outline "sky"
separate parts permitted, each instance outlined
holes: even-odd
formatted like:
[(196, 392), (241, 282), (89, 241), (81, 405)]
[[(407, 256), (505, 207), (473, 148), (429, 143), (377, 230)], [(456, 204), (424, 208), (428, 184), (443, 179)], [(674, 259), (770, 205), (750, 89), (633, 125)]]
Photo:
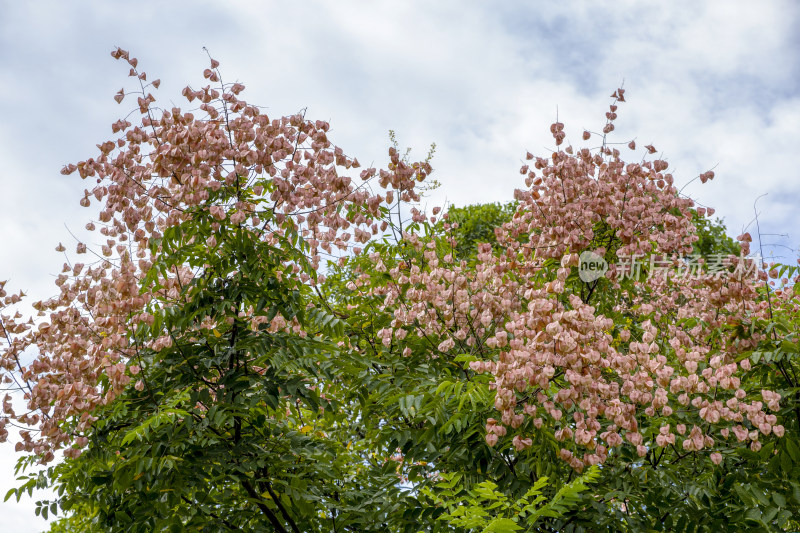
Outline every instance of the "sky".
[[(390, 130), (421, 159), (435, 142), (434, 175), (442, 185), (424, 200), (426, 206), (511, 201), (514, 189), (525, 186), (519, 173), (526, 151), (547, 156), (554, 144), (548, 126), (557, 119), (564, 123), (568, 141), (582, 148), (581, 132), (601, 130), (612, 92), (624, 82), (626, 102), (620, 105), (613, 141), (654, 145), (670, 165), (677, 184), (700, 205), (714, 207), (734, 237), (747, 228), (757, 239), (753, 219), (756, 205), (766, 255), (794, 264), (800, 244), (800, 172), (794, 159), (800, 152), (800, 6), (794, 0), (679, 0), (655, 2), (583, 0), (522, 2), (349, 0), (289, 2), (136, 1), (131, 3), (45, 0), (34, 2), (0, 1), (0, 250), (0, 279), (9, 279), (8, 289), (26, 291), (33, 300), (50, 297), (63, 260), (54, 249), (60, 241), (72, 249), (84, 225), (97, 214), (78, 205), (85, 186), (77, 176), (60, 176), (61, 167), (96, 155), (96, 145), (111, 138), (110, 124), (132, 110), (136, 102), (112, 100), (118, 89), (132, 87), (126, 64), (114, 61), (109, 54), (117, 45), (131, 52), (150, 79), (161, 78), (156, 104), (187, 106), (179, 93), (186, 84), (201, 87), (208, 59), (203, 46), (219, 61), (224, 80), (245, 83), (245, 100), (264, 106), (273, 117), (307, 109), (307, 117), (331, 122), (331, 140), (366, 165), (386, 166)], [(4, 529), (21, 533), (40, 531), (48, 526), (33, 515), (34, 499), (0, 505)], [(14, 484), (12, 446), (0, 445), (0, 497)], [(717, 177), (704, 185), (694, 178), (712, 167)], [(644, 154), (625, 151), (633, 161)]]

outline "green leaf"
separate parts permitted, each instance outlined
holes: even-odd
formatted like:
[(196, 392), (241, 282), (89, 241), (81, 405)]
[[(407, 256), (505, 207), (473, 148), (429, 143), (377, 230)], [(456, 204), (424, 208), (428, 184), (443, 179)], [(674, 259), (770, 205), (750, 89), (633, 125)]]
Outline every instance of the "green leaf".
[(786, 438), (782, 440), (791, 459), (796, 463), (800, 463), (800, 448), (797, 443), (792, 438)]
[(497, 518), (492, 520), (483, 531), (486, 533), (492, 532), (493, 533), (513, 533), (522, 530), (522, 528), (519, 524), (508, 518)]

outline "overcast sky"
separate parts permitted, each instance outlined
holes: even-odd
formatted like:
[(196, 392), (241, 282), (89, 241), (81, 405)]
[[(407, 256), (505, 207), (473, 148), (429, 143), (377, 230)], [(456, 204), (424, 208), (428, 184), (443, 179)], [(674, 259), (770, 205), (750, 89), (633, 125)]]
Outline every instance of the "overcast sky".
[[(714, 166), (716, 178), (703, 186), (696, 180), (683, 191), (701, 204), (715, 208), (735, 237), (753, 219), (753, 204), (758, 196), (761, 227), (771, 251), (790, 263), (796, 259), (800, 236), (796, 222), (800, 207), (800, 172), (795, 158), (800, 151), (800, 4), (792, 0), (755, 2), (748, 0), (645, 2), (631, 1), (442, 1), (164, 2), (0, 1), (0, 209), (0, 278), (38, 299), (50, 296), (63, 259), (53, 250), (59, 241), (74, 247), (73, 237), (95, 213), (77, 206), (85, 185), (77, 176), (60, 176), (60, 167), (96, 155), (95, 145), (111, 137), (110, 123), (131, 111), (133, 101), (117, 105), (111, 97), (122, 87), (131, 87), (126, 66), (109, 57), (115, 45), (131, 51), (150, 79), (161, 78), (156, 104), (186, 106), (179, 92), (186, 84), (201, 85), (208, 60), (203, 45), (220, 61), (224, 80), (245, 83), (247, 100), (267, 107), (270, 115), (290, 114), (306, 107), (308, 118), (330, 120), (332, 141), (365, 164), (386, 165), (389, 129), (420, 158), (435, 141), (434, 176), (443, 185), (426, 200), (429, 206), (512, 200), (513, 189), (524, 186), (518, 171), (526, 151), (546, 156), (553, 144), (548, 129), (556, 117), (566, 124), (567, 140), (580, 147), (582, 129), (601, 130), (610, 95), (624, 80), (627, 102), (620, 106), (615, 140), (653, 144), (670, 163), (679, 186)], [(29, 499), (0, 506), (3, 529), (22, 533), (42, 530), (44, 523), (33, 518), (33, 503)], [(8, 446), (0, 448), (0, 496), (12, 485), (14, 454)]]

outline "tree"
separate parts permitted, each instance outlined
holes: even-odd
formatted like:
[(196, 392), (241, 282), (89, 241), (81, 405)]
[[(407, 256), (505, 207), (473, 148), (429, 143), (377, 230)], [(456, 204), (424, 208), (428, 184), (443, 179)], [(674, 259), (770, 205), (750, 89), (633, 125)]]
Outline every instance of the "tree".
[[(626, 163), (607, 140), (625, 91), (616, 90), (606, 121), (597, 149), (564, 147), (564, 124), (551, 125), (556, 147), (548, 159), (527, 155), (526, 183), (513, 204), (421, 213), (418, 190), (431, 171), (429, 159), (412, 163), (392, 139), (387, 170), (362, 169), (358, 186), (348, 174), (361, 166), (329, 140), (329, 124), (297, 114), (273, 119), (242, 99), (242, 84), (224, 84), (215, 60), (203, 74), (212, 85), (182, 91), (198, 110), (159, 110), (135, 58), (119, 48), (111, 55), (127, 62), (138, 85), (139, 125), (120, 119), (111, 128), (120, 136), (99, 145), (100, 155), (63, 170), (97, 182), (80, 203), (100, 202), (99, 220), (86, 226), (106, 238), (93, 264), (65, 263), (57, 297), (33, 305), (42, 315), (36, 323), (14, 313), (1, 316), (8, 345), (0, 355), (0, 367), (24, 395), (25, 411), (7, 394), (0, 429), (4, 441), (11, 423), (39, 430), (21, 432), (22, 467), (49, 463), (64, 449), (65, 461), (29, 476), (9, 496), (49, 485), (59, 492), (56, 502), (41, 501), (40, 513), (68, 512), (53, 531), (209, 530), (296, 531), (467, 531), (475, 527), (551, 531), (697, 529), (725, 524), (750, 529), (787, 527), (800, 502), (800, 491), (790, 474), (798, 464), (797, 449), (782, 434), (796, 435), (796, 296), (784, 287), (769, 289), (769, 274), (747, 260), (749, 234), (733, 245), (675, 188), (665, 160)], [(585, 251), (610, 265), (607, 276), (588, 279), (580, 274)], [(736, 250), (717, 271), (683, 257), (696, 251), (708, 258)], [(481, 523), (484, 505), (502, 507), (505, 521)], [(21, 296), (0, 293), (4, 307), (17, 304)], [(21, 356), (28, 347), (39, 351), (27, 367)], [(773, 280), (797, 272), (777, 268)]]
[[(373, 247), (377, 274), (359, 269), (356, 289), (375, 297), (389, 324), (377, 332), (387, 352), (470, 363), (462, 376), (455, 369), (438, 391), (461, 396), (477, 374), (490, 374), (497, 414), (487, 419), (486, 443), (503, 451), (515, 448), (505, 463), (518, 483), (532, 483), (544, 472), (531, 466), (553, 469), (555, 456), (580, 472), (586, 465), (601, 464), (608, 475), (607, 493), (594, 495), (591, 514), (584, 509), (569, 518), (569, 527), (646, 528), (697, 526), (708, 510), (717, 521), (734, 519), (747, 528), (784, 526), (792, 515), (784, 495), (769, 503), (760, 495), (743, 505), (729, 498), (713, 502), (714, 494), (759, 491), (731, 474), (728, 465), (746, 459), (762, 467), (775, 448), (771, 438), (786, 432), (778, 395), (766, 380), (752, 379), (753, 355), (768, 335), (759, 327), (769, 314), (764, 272), (744, 257), (729, 257), (712, 272), (708, 262), (681, 259), (695, 250), (712, 256), (739, 248), (749, 254), (750, 235), (741, 235), (735, 248), (725, 239), (713, 240), (715, 226), (695, 221), (714, 212), (694, 208), (692, 200), (680, 197), (663, 159), (626, 164), (619, 151), (605, 144), (624, 91), (616, 91), (598, 149), (557, 148), (547, 160), (528, 154), (536, 169), (523, 165), (527, 188), (517, 192), (518, 207), (497, 235), (497, 246), (479, 245), (476, 261), (468, 261), (453, 237), (458, 226), (415, 212), (400, 249)], [(584, 280), (579, 273), (583, 252), (591, 252), (611, 266), (606, 277)], [(423, 459), (416, 446), (401, 450), (409, 464)], [(563, 123), (550, 126), (558, 148), (565, 138)], [(696, 248), (698, 226), (713, 237)], [(418, 400), (415, 411), (428, 412), (437, 404)], [(710, 170), (700, 176), (703, 182), (714, 177)], [(791, 488), (784, 482), (780, 494), (788, 494)], [(435, 467), (446, 469), (440, 457)]]
[[(0, 360), (26, 392), (27, 413), (17, 415), (7, 394), (2, 426), (13, 423), (40, 427), (38, 438), (23, 430), (17, 448), (46, 464), (60, 448), (68, 459), (46, 472), (59, 494), (59, 507), (79, 515), (56, 527), (89, 522), (98, 530), (190, 528), (265, 531), (378, 530), (399, 510), (402, 501), (394, 469), (372, 453), (364, 437), (350, 431), (351, 416), (357, 417), (357, 391), (343, 375), (361, 370), (348, 352), (341, 323), (315, 302), (323, 256), (350, 249), (374, 235), (395, 194), (402, 202), (418, 199), (414, 188), (431, 171), (427, 163), (406, 164), (393, 152), (390, 170), (362, 169), (363, 186), (344, 174), (361, 166), (328, 140), (329, 124), (304, 118), (303, 114), (271, 118), (241, 98), (242, 84), (223, 84), (216, 60), (204, 74), (213, 86), (182, 91), (188, 102), (199, 101), (199, 115), (176, 108), (158, 111), (144, 72), (137, 71), (137, 60), (119, 48), (111, 55), (128, 62), (141, 90), (138, 100), (141, 124), (120, 120), (111, 128), (121, 136), (99, 145), (100, 155), (63, 170), (97, 182), (80, 203), (100, 202), (99, 231), (107, 240), (94, 264), (65, 264), (58, 297), (33, 304), (46, 318), (33, 329), (17, 316), (2, 317), (9, 343)], [(40, 354), (28, 368), (19, 365), (21, 353), (34, 346)], [(370, 180), (393, 190), (384, 195), (370, 193)], [(76, 252), (88, 251), (82, 242)]]

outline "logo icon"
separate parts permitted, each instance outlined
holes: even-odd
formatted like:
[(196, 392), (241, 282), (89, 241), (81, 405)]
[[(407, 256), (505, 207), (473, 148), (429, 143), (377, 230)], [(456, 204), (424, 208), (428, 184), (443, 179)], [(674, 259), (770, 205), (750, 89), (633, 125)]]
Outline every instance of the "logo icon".
[(579, 276), (581, 280), (587, 283), (594, 281), (604, 276), (608, 269), (608, 264), (603, 257), (596, 254), (590, 251), (585, 251), (580, 255), (579, 262)]

